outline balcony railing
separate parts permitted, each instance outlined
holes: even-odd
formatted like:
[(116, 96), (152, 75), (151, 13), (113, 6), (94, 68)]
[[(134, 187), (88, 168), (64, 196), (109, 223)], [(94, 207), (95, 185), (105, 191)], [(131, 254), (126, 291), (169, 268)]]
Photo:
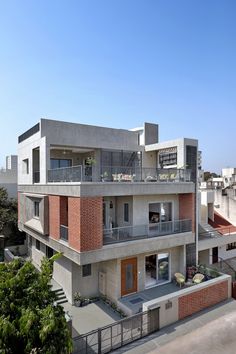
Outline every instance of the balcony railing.
[(62, 225), (60, 225), (60, 239), (64, 241), (68, 242), (68, 226)]
[(99, 174), (96, 168), (96, 175), (94, 170), (93, 170), (92, 166), (85, 166), (79, 165), (75, 166), (63, 168), (52, 169), (48, 171), (48, 182), (83, 182), (81, 181), (90, 182), (90, 181), (97, 182), (187, 182), (191, 181), (191, 169), (167, 169), (145, 168), (138, 167), (116, 166), (101, 166), (101, 174)]
[(123, 227), (108, 229), (104, 229), (103, 234), (103, 243), (104, 245), (135, 240), (155, 237), (173, 234), (188, 232), (192, 231), (192, 221), (189, 219), (185, 219), (183, 220), (179, 220), (143, 225)]

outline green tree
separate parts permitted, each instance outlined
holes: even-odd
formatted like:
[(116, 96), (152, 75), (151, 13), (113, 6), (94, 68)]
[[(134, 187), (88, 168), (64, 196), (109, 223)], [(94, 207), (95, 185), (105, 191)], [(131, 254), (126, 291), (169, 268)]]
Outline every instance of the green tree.
[(8, 194), (6, 189), (1, 187), (0, 188), (0, 234), (4, 234), (6, 237), (6, 245), (11, 246), (9, 245), (22, 244), (25, 238), (25, 234), (19, 231), (17, 226), (18, 216), (18, 211), (17, 200), (12, 198), (13, 199), (8, 199)]
[(50, 354), (55, 354), (70, 353), (72, 349), (72, 343), (63, 308), (55, 303), (56, 297), (49, 284), (52, 276), (53, 262), (61, 254), (56, 254), (50, 259), (44, 258), (41, 267), (41, 272), (37, 271), (30, 261), (25, 261), (21, 259), (17, 259), (10, 263), (4, 263), (0, 264), (0, 354), (26, 353), (35, 354), (41, 353)]

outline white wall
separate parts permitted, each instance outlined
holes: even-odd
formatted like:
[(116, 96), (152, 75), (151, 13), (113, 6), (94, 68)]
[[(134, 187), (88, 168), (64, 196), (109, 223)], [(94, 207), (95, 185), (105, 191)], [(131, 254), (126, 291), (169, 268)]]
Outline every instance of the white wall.
[(63, 256), (58, 259), (58, 260), (54, 262), (53, 275), (53, 279), (59, 284), (60, 284), (64, 291), (69, 302), (72, 303), (73, 299), (72, 286), (72, 261), (67, 258)]
[[(39, 147), (40, 151), (40, 184), (45, 184), (46, 182), (47, 169), (46, 162), (46, 137), (40, 138), (40, 132), (38, 132), (19, 144), (18, 145), (18, 184), (33, 184), (33, 154), (32, 150)], [(24, 171), (25, 169), (23, 162), (27, 158), (29, 161), (29, 172), (27, 175)]]
[(80, 292), (83, 296), (87, 296), (88, 297), (98, 295), (98, 273), (99, 265), (100, 264), (96, 263), (91, 264), (91, 275), (83, 277), (82, 274), (82, 266), (79, 266), (72, 262), (72, 296), (74, 296), (75, 292)]

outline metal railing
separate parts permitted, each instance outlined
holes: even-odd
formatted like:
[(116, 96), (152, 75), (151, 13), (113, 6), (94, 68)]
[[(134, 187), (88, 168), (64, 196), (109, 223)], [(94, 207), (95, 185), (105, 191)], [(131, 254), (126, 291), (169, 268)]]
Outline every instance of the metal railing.
[(111, 324), (85, 334), (79, 336), (73, 339), (73, 354), (87, 354), (92, 353), (96, 354), (107, 353), (119, 348), (125, 345), (159, 330), (159, 308), (139, 313)]
[(206, 238), (214, 238), (224, 236), (230, 236), (231, 234), (235, 234), (236, 232), (234, 229), (234, 226), (227, 226), (229, 227), (219, 228), (213, 229), (208, 231), (202, 232), (199, 233), (199, 240), (204, 240)]
[(116, 182), (125, 182), (129, 181), (134, 182), (187, 182), (191, 181), (191, 169), (167, 169), (149, 168), (118, 166), (102, 166), (102, 172), (101, 176), (105, 177), (107, 181)]
[(121, 227), (109, 229), (104, 229), (103, 234), (103, 243), (104, 245), (140, 239), (149, 238), (167, 235), (181, 233), (186, 232), (190, 232), (192, 229), (192, 223), (191, 219), (186, 219), (182, 220), (177, 220), (165, 222), (146, 224), (148, 225), (139, 225), (135, 226)]
[(100, 175), (96, 168), (96, 174), (93, 170), (92, 166), (85, 166), (80, 165), (68, 167), (53, 169), (48, 170), (48, 182), (81, 182), (83, 181), (88, 182), (92, 181), (97, 182), (162, 182), (191, 182), (191, 169), (167, 169), (147, 168), (124, 166), (102, 166), (100, 170)]
[(60, 239), (67, 242), (68, 240), (68, 226), (62, 225), (60, 225)]
[(67, 167), (52, 169), (48, 170), (48, 182), (78, 182), (82, 181), (82, 166), (80, 165), (76, 166)]

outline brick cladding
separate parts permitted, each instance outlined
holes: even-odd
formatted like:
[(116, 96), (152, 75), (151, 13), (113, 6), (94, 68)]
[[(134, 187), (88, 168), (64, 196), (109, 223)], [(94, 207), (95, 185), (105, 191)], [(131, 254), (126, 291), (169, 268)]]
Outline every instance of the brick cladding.
[(216, 304), (228, 298), (228, 281), (223, 282), (219, 283), (200, 290), (187, 295), (183, 296), (178, 299), (179, 320), (191, 315), (206, 308)]
[(60, 224), (66, 226), (68, 226), (68, 197), (61, 196), (60, 199)]
[(101, 248), (103, 244), (103, 238), (102, 215), (102, 197), (84, 197), (80, 198), (72, 197), (68, 197), (68, 217), (69, 239), (69, 245), (73, 248), (81, 252), (93, 250)]
[(191, 219), (192, 221), (192, 231), (195, 232), (195, 194), (193, 193), (189, 193), (187, 194), (179, 194), (179, 218), (180, 220), (185, 219)]
[(49, 195), (49, 233), (50, 237), (56, 240), (59, 240), (60, 236), (60, 196), (55, 196)]

